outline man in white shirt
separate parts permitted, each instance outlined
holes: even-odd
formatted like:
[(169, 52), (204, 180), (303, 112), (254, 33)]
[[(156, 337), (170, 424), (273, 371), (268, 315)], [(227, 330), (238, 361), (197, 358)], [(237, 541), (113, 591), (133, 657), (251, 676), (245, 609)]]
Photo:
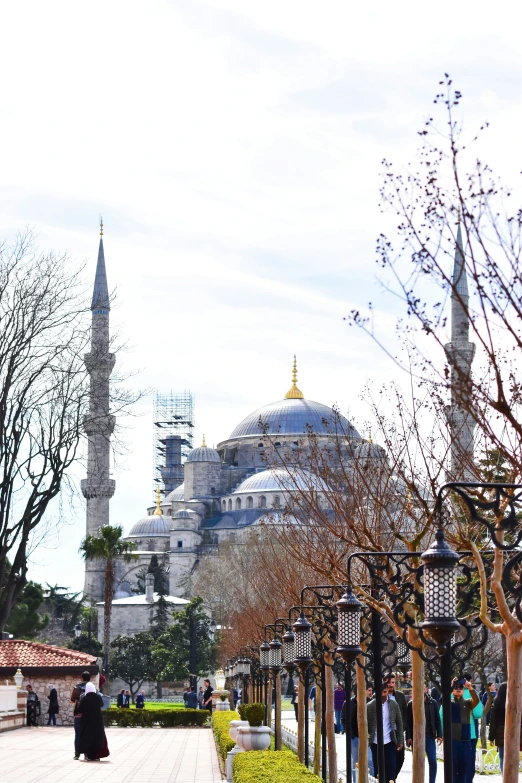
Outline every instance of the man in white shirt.
[[(404, 744), (403, 733), (403, 723), (400, 709), (397, 702), (388, 698), (388, 684), (383, 682), (381, 694), (383, 727), (383, 735), (385, 770), (385, 781), (395, 781), (397, 774), (397, 751), (401, 750)], [(377, 727), (376, 700), (374, 699), (367, 704), (368, 734), (375, 773), (378, 777)]]

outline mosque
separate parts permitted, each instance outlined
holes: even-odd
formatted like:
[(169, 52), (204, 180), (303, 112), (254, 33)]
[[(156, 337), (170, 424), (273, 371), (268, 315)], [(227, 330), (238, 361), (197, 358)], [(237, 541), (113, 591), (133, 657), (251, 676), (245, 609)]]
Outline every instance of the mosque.
[[(221, 542), (238, 540), (244, 531), (262, 522), (278, 522), (288, 501), (288, 494), (303, 488), (321, 491), (320, 479), (302, 471), (310, 432), (321, 448), (335, 440), (343, 442), (343, 450), (336, 449), (341, 460), (362, 456), (370, 460), (387, 458), (382, 448), (362, 438), (350, 422), (331, 407), (307, 399), (297, 385), (297, 366), (294, 358), (291, 386), (282, 399), (263, 406), (246, 416), (214, 450), (204, 442), (189, 453), (184, 466), (184, 481), (163, 498), (157, 489), (156, 505), (148, 509), (148, 514), (133, 525), (125, 538), (137, 545), (137, 560), (130, 564), (116, 563), (116, 603), (131, 607), (136, 593), (138, 573), (148, 566), (153, 553), (161, 554), (169, 574), (169, 600), (174, 603), (205, 554), (218, 554)], [(109, 351), (109, 326), (110, 304), (105, 263), (102, 226), (92, 302), (92, 349), (85, 359), (91, 382), (90, 412), (87, 418), (88, 458), (87, 477), (81, 484), (87, 507), (87, 534), (95, 534), (100, 525), (109, 524), (109, 502), (115, 491), (115, 482), (109, 478), (110, 441), (115, 419), (110, 415), (109, 380), (115, 357)], [(461, 235), (459, 225), (454, 270), (457, 295), (452, 296), (452, 342), (445, 347), (452, 371), (463, 372), (458, 362), (465, 362), (468, 373), (475, 348), (469, 341), (469, 325), (467, 321), (467, 286)], [(452, 470), (462, 461), (459, 447), (468, 454), (472, 451), (473, 423), (453, 399), (448, 412), (448, 424), (453, 434)], [(103, 600), (104, 563), (86, 562), (84, 593), (96, 601)], [(297, 464), (298, 454), (300, 469), (291, 475), (292, 460)]]

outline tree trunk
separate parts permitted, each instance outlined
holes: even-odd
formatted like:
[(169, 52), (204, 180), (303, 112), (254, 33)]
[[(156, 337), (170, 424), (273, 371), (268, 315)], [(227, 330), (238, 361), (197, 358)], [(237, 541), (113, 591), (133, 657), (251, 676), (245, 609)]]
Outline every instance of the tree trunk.
[(114, 565), (111, 558), (107, 558), (105, 573), (104, 608), (104, 645), (103, 643), (105, 676), (106, 676), (105, 690), (108, 695), (109, 692), (109, 661), (110, 637), (112, 610), (112, 604), (114, 593)]
[[(333, 671), (330, 664), (325, 667), (326, 674), (325, 679), (326, 716), (326, 727), (328, 750), (328, 777), (329, 783), (338, 783), (337, 768), (337, 758), (335, 738), (334, 713), (334, 684)], [(333, 663), (332, 656), (325, 656), (327, 663)]]
[[(416, 783), (424, 783), (425, 767), (425, 721), (424, 698), (424, 664), (418, 653), (411, 651), (412, 671), (413, 747), (412, 774), (412, 780)], [(416, 646), (420, 646), (420, 642), (417, 631), (410, 627), (408, 630), (408, 641)], [(404, 732), (407, 730), (404, 725)]]
[(322, 695), (322, 683), (320, 687), (318, 678), (316, 678), (316, 708), (314, 728), (314, 759), (313, 770), (314, 774), (320, 776), (321, 772), (321, 722), (320, 717), (322, 713), (321, 711)]
[[(368, 783), (368, 751), (369, 753), (368, 740), (367, 711), (366, 704), (366, 688), (365, 673), (362, 668), (356, 665), (357, 705), (357, 717), (359, 741), (358, 776), (358, 783)], [(347, 775), (347, 781), (351, 781)]]
[(300, 676), (298, 687), (298, 757), (300, 762), (304, 764), (304, 719), (305, 715), (304, 692), (304, 683)]
[(508, 669), (507, 688), (507, 697), (505, 715), (505, 736), (503, 774), (503, 783), (519, 783), (520, 735), (522, 711), (522, 627), (510, 629), (506, 642), (507, 664)]

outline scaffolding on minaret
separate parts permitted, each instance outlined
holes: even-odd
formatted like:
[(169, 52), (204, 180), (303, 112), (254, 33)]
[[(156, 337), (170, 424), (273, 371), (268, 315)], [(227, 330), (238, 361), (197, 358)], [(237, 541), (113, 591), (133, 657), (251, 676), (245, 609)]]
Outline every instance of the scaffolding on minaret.
[(171, 392), (164, 394), (155, 391), (153, 410), (153, 493), (159, 487), (161, 492), (166, 495), (178, 486), (183, 483), (183, 465), (189, 452), (193, 447), (194, 413), (194, 398), (190, 390), (178, 393)]

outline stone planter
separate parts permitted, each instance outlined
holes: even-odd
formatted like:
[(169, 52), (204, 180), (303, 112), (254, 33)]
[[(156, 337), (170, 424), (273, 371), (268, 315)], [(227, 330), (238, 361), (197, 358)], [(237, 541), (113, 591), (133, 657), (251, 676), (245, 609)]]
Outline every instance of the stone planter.
[(230, 709), (230, 704), (228, 700), (227, 701), (223, 701), (219, 700), (220, 701), (216, 701), (213, 709), (216, 711), (229, 711)]
[(237, 742), (237, 729), (241, 726), (249, 726), (249, 722), (242, 720), (234, 720), (230, 722), (229, 734), (231, 738), (234, 742)]
[(243, 726), (237, 728), (237, 736), (236, 740), (241, 749), (245, 751), (258, 750), (267, 750), (270, 746), (271, 731), (269, 727), (265, 726), (256, 727), (250, 726)]
[[(226, 762), (226, 775), (227, 781), (232, 782), (232, 768), (234, 756), (238, 753), (244, 751), (236, 744), (232, 750), (228, 752)], [(229, 735), (233, 741), (237, 742), (237, 730), (242, 726), (249, 726), (248, 721), (238, 720), (234, 720), (230, 722)]]

